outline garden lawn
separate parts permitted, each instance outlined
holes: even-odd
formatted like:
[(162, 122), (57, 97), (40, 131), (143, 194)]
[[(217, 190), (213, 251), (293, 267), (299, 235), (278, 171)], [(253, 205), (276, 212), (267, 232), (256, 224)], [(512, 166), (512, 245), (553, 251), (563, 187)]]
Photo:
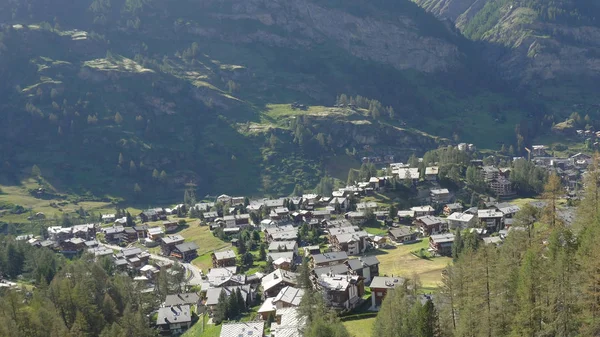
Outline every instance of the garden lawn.
[(346, 328), (352, 337), (367, 337), (372, 335), (372, 329), (376, 319), (375, 316), (371, 318), (367, 318), (358, 320), (352, 320), (341, 322)]
[(411, 254), (411, 251), (417, 251), (423, 248), (428, 249), (428, 239), (426, 238), (417, 243), (404, 245), (400, 245), (392, 249), (382, 249), (372, 252), (371, 255), (376, 255), (380, 262), (379, 270), (381, 275), (410, 277), (414, 274), (418, 275), (422, 283), (423, 287), (430, 289), (437, 288), (441, 282), (442, 278), (441, 272), (447, 265), (451, 263), (452, 259), (448, 257), (437, 257), (430, 259), (422, 259)]

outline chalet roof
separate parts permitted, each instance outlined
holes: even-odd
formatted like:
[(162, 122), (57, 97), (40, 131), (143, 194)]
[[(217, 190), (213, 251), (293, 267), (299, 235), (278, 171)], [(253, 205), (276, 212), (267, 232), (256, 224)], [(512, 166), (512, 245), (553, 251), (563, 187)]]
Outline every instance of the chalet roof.
[(500, 218), (504, 216), (505, 215), (501, 212), (494, 209), (489, 209), (481, 210), (481, 209), (477, 211), (477, 214), (479, 219), (492, 218)]
[(206, 210), (207, 212), (209, 208), (211, 208), (215, 206), (215, 203), (213, 202), (204, 202), (202, 203), (198, 203), (193, 206), (197, 209), (197, 210), (205, 212)]
[(393, 170), (393, 173), (397, 175), (399, 179), (404, 180), (409, 178), (412, 179), (418, 179), (420, 175), (419, 174), (418, 168), (398, 168), (400, 169)]
[(483, 238), (484, 244), (497, 244), (495, 245), (502, 243), (502, 238), (498, 236), (494, 236), (492, 237), (487, 237)]
[(474, 215), (466, 213), (456, 212), (453, 213), (447, 217), (447, 220), (452, 221), (464, 222), (468, 222), (472, 220), (474, 216)]
[(260, 307), (257, 312), (259, 313), (263, 313), (272, 312), (276, 311), (276, 307), (273, 303), (273, 299), (274, 301), (275, 297), (268, 297), (270, 298), (266, 298)]
[(313, 256), (313, 260), (315, 264), (320, 264), (329, 262), (344, 261), (348, 259), (348, 257), (347, 253), (342, 251), (343, 252), (333, 252), (314, 255)]
[(297, 308), (293, 307), (278, 309), (276, 314), (279, 318), (280, 323), (274, 322), (271, 326), (271, 335), (278, 337), (299, 337), (304, 336), (302, 332), (306, 323), (306, 319), (301, 316)]
[(143, 252), (140, 248), (136, 247), (131, 247), (133, 248), (127, 248), (120, 250), (124, 257), (125, 256), (127, 257), (137, 255), (142, 253)]
[(341, 275), (323, 274), (319, 276), (318, 283), (321, 287), (327, 290), (342, 291), (346, 290), (351, 284), (355, 284), (359, 281), (359, 276), (353, 275)]
[(328, 220), (326, 221), (327, 227), (339, 227), (337, 228), (346, 227), (352, 227), (354, 226), (349, 220), (345, 219), (341, 218), (343, 219), (338, 219)]
[(370, 287), (370, 288), (385, 289), (392, 289), (404, 284), (405, 283), (405, 279), (400, 277), (391, 277), (375, 276), (371, 282)]
[(322, 275), (323, 274), (347, 274), (349, 271), (349, 266), (344, 263), (341, 263), (329, 266), (319, 267), (313, 269), (313, 273), (318, 276)]
[(262, 337), (264, 333), (264, 329), (265, 321), (256, 321), (254, 322), (246, 322), (226, 323), (222, 325), (221, 330), (220, 337)]
[(398, 237), (400, 237), (412, 234), (412, 232), (410, 228), (404, 227), (399, 227), (401, 228), (397, 228), (389, 230), (389, 234), (397, 238)]
[(448, 194), (450, 193), (449, 190), (444, 188), (445, 189), (431, 189), (430, 192), (431, 194), (438, 195)]
[(177, 234), (173, 235), (169, 235), (162, 238), (163, 243), (167, 245), (183, 243), (184, 239), (181, 235)]
[(365, 266), (372, 266), (380, 264), (380, 262), (376, 256), (363, 256), (358, 258)]
[(437, 175), (439, 172), (439, 167), (435, 166), (430, 166), (432, 167), (426, 167), (425, 174), (428, 175)]
[(174, 247), (180, 252), (183, 253), (188, 252), (195, 251), (200, 248), (198, 246), (195, 242), (184, 242), (186, 243), (179, 244)]
[(269, 244), (268, 251), (278, 251), (280, 246), (283, 250), (285, 250), (289, 251), (294, 250), (294, 249), (297, 245), (298, 244), (294, 241), (274, 241)]
[(520, 207), (516, 205), (508, 203), (500, 203), (495, 206), (496, 209), (506, 215), (507, 214), (512, 214), (517, 213), (520, 209)]
[(362, 202), (357, 204), (356, 205), (357, 209), (360, 210), (369, 209), (373, 209), (378, 208), (378, 204), (375, 202)]
[(114, 227), (109, 227), (104, 229), (105, 234), (116, 234), (121, 233), (124, 231), (124, 227), (122, 226), (112, 226)]
[(416, 216), (415, 215), (415, 211), (413, 210), (399, 210), (397, 214), (399, 218), (412, 217)]
[(236, 255), (234, 251), (232, 250), (225, 250), (227, 251), (214, 252), (215, 257), (217, 260), (221, 260), (226, 259), (236, 258)]
[(221, 287), (211, 288), (207, 289), (206, 294), (206, 300), (205, 305), (210, 306), (218, 304), (218, 298), (220, 297), (221, 291), (225, 291), (226, 296), (229, 297), (233, 293), (235, 293), (239, 288), (243, 297), (246, 299), (248, 298), (249, 294), (252, 290), (250, 285), (241, 285), (239, 286), (235, 286)]
[(435, 210), (432, 206), (428, 205), (424, 206), (419, 206), (411, 207), (411, 209), (409, 210), (416, 212), (434, 212)]
[(217, 212), (215, 211), (208, 211), (210, 212), (205, 212), (204, 215), (205, 218), (217, 218), (219, 216)]
[(164, 234), (164, 231), (162, 227), (151, 227), (147, 229), (148, 234), (151, 235), (155, 235)]
[(189, 305), (195, 305), (200, 301), (200, 296), (196, 293), (179, 293), (181, 294), (167, 295), (163, 304), (164, 306)]
[(431, 235), (429, 239), (435, 243), (449, 243), (454, 242), (454, 234), (448, 233), (444, 234)]
[(273, 262), (282, 258), (284, 259), (293, 261), (294, 256), (294, 252), (292, 251), (288, 251), (286, 252), (268, 252), (267, 255), (267, 262), (270, 258)]
[(274, 299), (273, 301), (274, 303), (281, 302), (294, 306), (299, 306), (301, 300), (304, 295), (304, 290), (289, 286), (284, 287)]
[(456, 210), (461, 209), (463, 208), (462, 204), (458, 203), (449, 203), (451, 204), (447, 204), (444, 206), (451, 210)]
[(297, 278), (298, 274), (289, 271), (278, 269), (262, 278), (261, 283), (264, 292), (274, 287), (283, 282), (287, 284), (296, 285), (297, 283)]
[(427, 216), (422, 216), (417, 218), (416, 220), (428, 226), (430, 226), (438, 224), (443, 223), (443, 220), (441, 218), (429, 215), (425, 215)]
[(338, 242), (343, 243), (356, 242), (361, 240), (364, 238), (368, 237), (368, 235), (366, 231), (359, 231), (359, 232), (340, 234), (335, 236), (338, 241)]
[(335, 228), (330, 228), (328, 229), (329, 233), (330, 236), (334, 236), (351, 233), (355, 233), (357, 230), (353, 227), (333, 227)]
[(281, 198), (279, 199), (265, 200), (264, 205), (267, 207), (272, 208), (283, 207), (284, 202), (285, 198)]

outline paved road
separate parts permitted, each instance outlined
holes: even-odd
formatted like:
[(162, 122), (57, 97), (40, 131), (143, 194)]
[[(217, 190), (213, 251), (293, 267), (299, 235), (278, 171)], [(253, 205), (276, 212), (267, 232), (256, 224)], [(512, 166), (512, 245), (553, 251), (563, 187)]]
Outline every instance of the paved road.
[[(190, 263), (181, 263), (173, 259), (163, 256), (150, 253), (150, 257), (155, 260), (158, 260), (166, 262), (172, 262), (170, 263), (176, 262), (183, 266), (187, 271), (188, 279), (187, 284), (192, 286), (201, 285), (203, 280), (202, 279), (202, 270)], [(115, 245), (111, 245), (103, 243), (99, 243), (99, 245), (103, 246), (110, 249), (117, 250), (122, 250), (123, 248)]]

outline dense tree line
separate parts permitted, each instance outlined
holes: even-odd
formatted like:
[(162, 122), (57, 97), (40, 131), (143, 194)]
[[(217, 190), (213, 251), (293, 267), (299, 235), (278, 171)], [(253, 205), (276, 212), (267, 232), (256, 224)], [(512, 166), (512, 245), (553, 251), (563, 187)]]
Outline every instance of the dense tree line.
[[(112, 275), (104, 268), (112, 264), (95, 263), (85, 258), (63, 266), (47, 284), (47, 278), (42, 277), (35, 289), (18, 291), (11, 289), (1, 290), (0, 296), (0, 336), (30, 337), (55, 336), (77, 337), (82, 336), (149, 336), (158, 336), (157, 331), (150, 326), (147, 316), (160, 302), (160, 297), (153, 294), (144, 295), (128, 275)], [(38, 263), (45, 264), (44, 260)]]
[(547, 178), (547, 173), (545, 169), (537, 166), (533, 163), (524, 159), (518, 159), (513, 162), (512, 169), (510, 173), (510, 179), (518, 193), (522, 195), (537, 195), (543, 191), (544, 184)]
[[(444, 270), (440, 293), (435, 296), (435, 306), (439, 319), (439, 336), (597, 336), (600, 332), (600, 293), (599, 289), (600, 249), (597, 243), (600, 239), (600, 174), (594, 167), (586, 180), (586, 198), (578, 207), (578, 217), (575, 225), (571, 227), (564, 224), (558, 215), (557, 201), (562, 192), (558, 178), (554, 175), (549, 178), (544, 191), (546, 205), (542, 210), (526, 205), (515, 218), (515, 228), (500, 247), (480, 244), (462, 244), (454, 253), (456, 262)], [(400, 319), (385, 319), (385, 308), (393, 307), (395, 312), (401, 311), (409, 316), (414, 304), (404, 297), (401, 302), (396, 295), (386, 299), (376, 327), (376, 335), (385, 335), (391, 325), (398, 327), (388, 336), (419, 336), (414, 332), (401, 332), (407, 315), (399, 315)]]

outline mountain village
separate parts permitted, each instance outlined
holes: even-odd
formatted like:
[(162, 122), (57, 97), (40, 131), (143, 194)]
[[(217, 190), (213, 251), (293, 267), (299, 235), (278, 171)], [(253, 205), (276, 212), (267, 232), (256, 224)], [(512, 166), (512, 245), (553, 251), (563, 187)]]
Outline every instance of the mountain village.
[[(116, 269), (132, 276), (143, 292), (152, 293), (156, 291), (160, 270), (179, 275), (183, 285), (181, 292), (168, 295), (153, 317), (154, 323), (163, 335), (180, 335), (195, 324), (221, 324), (220, 337), (257, 336), (290, 337), (301, 336), (304, 322), (299, 310), (303, 296), (308, 292), (320, 291), (326, 305), (344, 314), (363, 312), (376, 313), (389, 290), (403, 285), (409, 275), (393, 275), (381, 268), (378, 256), (381, 250), (426, 241), (427, 248), (413, 253), (425, 259), (451, 255), (456, 230), (472, 232), (486, 244), (499, 246), (512, 230), (519, 230), (514, 217), (521, 207), (507, 201), (515, 196), (510, 177), (510, 169), (484, 165), (475, 159), (472, 163), (477, 167), (493, 196), (480, 203), (480, 207), (464, 207), (450, 190), (439, 185), (438, 166), (426, 166), (423, 170), (400, 163), (389, 164), (386, 175), (372, 177), (343, 188), (336, 189), (329, 195), (306, 193), (295, 197), (251, 199), (247, 197), (222, 195), (211, 201), (148, 209), (136, 215), (121, 212), (102, 215), (101, 222), (67, 227), (49, 227), (45, 238), (25, 234), (17, 238), (35, 246), (49, 248), (66, 255), (91, 254), (97, 259), (110, 259)], [(536, 165), (557, 173), (562, 179), (566, 194), (572, 194), (591, 160), (591, 156), (579, 154), (563, 159), (546, 156), (543, 147), (534, 147), (533, 161)], [(187, 225), (185, 216), (200, 219), (192, 225), (208, 228), (230, 247), (213, 251), (210, 255), (211, 268), (202, 270), (194, 265), (201, 243), (190, 241), (179, 233), (182, 227)], [(418, 191), (418, 204), (406, 209), (397, 210), (392, 206), (377, 201), (373, 196), (384, 192), (398, 182)], [(260, 269), (252, 268), (252, 258), (265, 260)], [(535, 207), (544, 207), (544, 201), (530, 202)], [(250, 320), (235, 321), (244, 312)], [(422, 295), (421, 301), (431, 300), (431, 295)], [(301, 275), (301, 268), (308, 268), (307, 276)], [(461, 150), (468, 151), (468, 146), (464, 145)]]

